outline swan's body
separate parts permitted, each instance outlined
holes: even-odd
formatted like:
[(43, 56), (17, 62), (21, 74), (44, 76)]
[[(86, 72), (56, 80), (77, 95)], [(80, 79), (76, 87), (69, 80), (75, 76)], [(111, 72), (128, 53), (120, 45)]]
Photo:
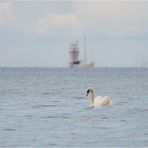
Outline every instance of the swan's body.
[(94, 97), (94, 89), (92, 88), (88, 88), (87, 91), (87, 97), (89, 95), (91, 98), (90, 102), (89, 107), (97, 107), (106, 106), (110, 106), (112, 102), (110, 101), (109, 97), (105, 96), (104, 97), (100, 96)]

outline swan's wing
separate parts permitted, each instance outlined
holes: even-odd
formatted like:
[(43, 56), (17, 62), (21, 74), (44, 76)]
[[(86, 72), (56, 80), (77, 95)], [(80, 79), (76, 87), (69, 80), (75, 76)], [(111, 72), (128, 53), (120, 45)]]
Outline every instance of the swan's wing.
[(99, 96), (95, 98), (94, 102), (95, 106), (106, 106), (110, 105), (111, 101), (110, 100), (107, 96), (103, 97)]

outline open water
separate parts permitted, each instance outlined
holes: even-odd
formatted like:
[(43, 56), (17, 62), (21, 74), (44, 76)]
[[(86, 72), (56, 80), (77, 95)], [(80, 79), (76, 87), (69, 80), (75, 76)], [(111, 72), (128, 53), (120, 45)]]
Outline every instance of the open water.
[[(0, 147), (87, 147), (110, 146), (117, 147), (124, 146), (131, 147), (129, 146), (137, 147), (148, 146), (148, 69), (141, 68), (96, 68), (92, 69), (48, 68), (0, 68)], [(85, 96), (87, 87), (91, 86), (95, 88), (95, 94), (103, 96), (105, 95), (109, 96), (113, 103), (111, 107), (106, 107), (90, 109), (88, 107), (89, 99)]]

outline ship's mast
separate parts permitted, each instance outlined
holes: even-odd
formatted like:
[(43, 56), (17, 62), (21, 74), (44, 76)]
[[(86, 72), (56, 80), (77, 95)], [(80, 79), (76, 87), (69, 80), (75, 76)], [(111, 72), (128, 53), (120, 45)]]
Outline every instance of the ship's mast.
[(84, 35), (84, 61), (87, 62), (87, 54), (86, 41), (86, 35)]

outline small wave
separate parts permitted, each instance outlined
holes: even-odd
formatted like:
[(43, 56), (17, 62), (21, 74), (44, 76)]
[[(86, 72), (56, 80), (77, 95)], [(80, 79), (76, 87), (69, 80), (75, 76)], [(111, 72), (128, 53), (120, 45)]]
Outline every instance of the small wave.
[(102, 126), (98, 128), (105, 130), (109, 129), (110, 128), (106, 126)]
[(124, 122), (127, 120), (123, 119), (119, 121)]
[(102, 119), (109, 119), (109, 118), (104, 116), (102, 117), (100, 118)]
[(56, 103), (60, 101), (58, 100), (49, 100), (48, 102), (52, 103)]
[(84, 97), (77, 97), (74, 99), (84, 99)]
[(128, 104), (130, 102), (124, 101), (120, 102), (117, 102), (117, 104)]
[(50, 93), (45, 92), (47, 93), (42, 93), (40, 94), (46, 95), (50, 95)]
[(144, 133), (144, 135), (148, 135), (148, 133)]
[(59, 92), (45, 92), (40, 94), (44, 95), (54, 95), (58, 93)]
[(5, 92), (0, 92), (0, 95), (23, 95), (24, 93), (25, 92), (13, 91), (7, 91)]
[(41, 116), (40, 118), (46, 119), (51, 118), (58, 118), (55, 116)]
[(40, 94), (44, 95), (54, 95), (58, 93), (56, 92), (47, 92), (43, 93)]
[(51, 118), (56, 118), (54, 119), (60, 118), (69, 119), (69, 117), (65, 116), (41, 116), (40, 118), (46, 119)]
[(54, 107), (58, 105), (38, 105), (36, 106), (31, 107), (34, 108), (43, 108), (50, 107)]
[(137, 111), (144, 112), (148, 112), (148, 109), (137, 109)]
[(7, 131), (16, 131), (16, 129), (9, 128), (7, 128), (3, 130)]
[(22, 117), (26, 118), (32, 118), (34, 116), (30, 115), (26, 115)]
[(96, 115), (92, 115), (94, 116), (90, 115), (84, 115), (80, 117), (83, 118), (95, 118), (99, 116)]

